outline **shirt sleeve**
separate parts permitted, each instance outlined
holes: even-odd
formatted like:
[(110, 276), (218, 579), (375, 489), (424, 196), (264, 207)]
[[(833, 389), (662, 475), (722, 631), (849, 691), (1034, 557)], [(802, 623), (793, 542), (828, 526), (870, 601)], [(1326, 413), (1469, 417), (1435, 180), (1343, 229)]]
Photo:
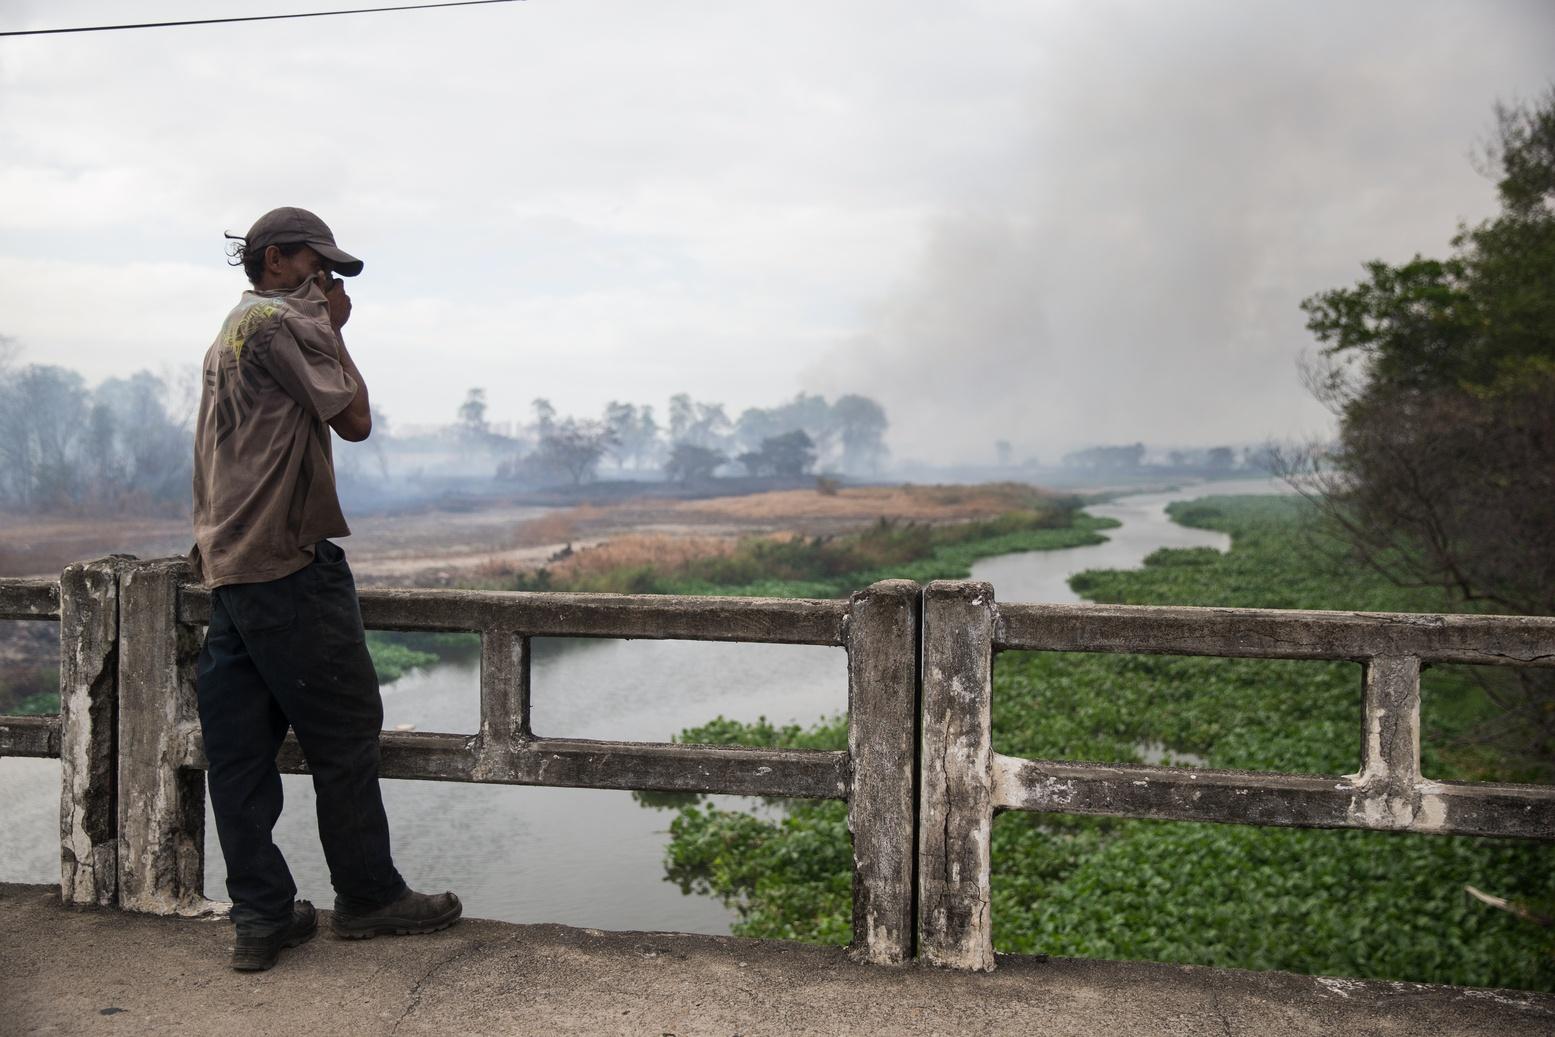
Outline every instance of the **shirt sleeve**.
[(263, 359), (264, 366), (288, 395), (319, 420), (327, 422), (344, 410), (355, 397), (358, 386), (339, 361), (339, 352), (333, 331), (316, 320), (299, 316), (287, 315), (282, 317)]

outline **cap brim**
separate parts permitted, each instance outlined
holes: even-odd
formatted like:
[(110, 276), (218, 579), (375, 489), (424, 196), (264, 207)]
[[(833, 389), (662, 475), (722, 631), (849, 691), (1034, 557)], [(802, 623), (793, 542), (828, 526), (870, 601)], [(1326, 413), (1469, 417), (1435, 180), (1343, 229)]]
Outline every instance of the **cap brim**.
[(364, 267), (363, 261), (328, 243), (316, 242), (307, 242), (311, 247), (330, 263), (333, 271), (343, 276), (352, 277), (359, 275)]

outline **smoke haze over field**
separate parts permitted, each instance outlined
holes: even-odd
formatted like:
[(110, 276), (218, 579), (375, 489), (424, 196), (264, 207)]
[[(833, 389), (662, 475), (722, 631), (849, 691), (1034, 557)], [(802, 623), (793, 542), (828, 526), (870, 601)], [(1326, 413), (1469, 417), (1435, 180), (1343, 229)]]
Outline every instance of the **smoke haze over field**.
[[(223, 266), (221, 237), (278, 203), (314, 207), (367, 263), (348, 334), (381, 408), (399, 425), (451, 421), (469, 386), (486, 387), (493, 421), (523, 420), (532, 397), (548, 396), (563, 413), (598, 414), (611, 398), (663, 403), (674, 392), (726, 402), (731, 414), (801, 392), (866, 393), (886, 405), (897, 458), (991, 460), (994, 439), (1047, 461), (1084, 442), (1245, 442), (1325, 431), (1327, 417), (1300, 388), (1295, 359), (1310, 344), (1297, 303), (1309, 293), (1355, 280), (1365, 259), (1443, 253), (1457, 223), (1492, 211), (1493, 186), (1474, 171), (1469, 154), (1491, 131), (1493, 102), (1531, 97), (1555, 76), (1555, 5), (1543, 2), (1208, 3), (722, 4), (533, 0), (525, 5), (0, 41), (0, 333), (18, 338), (25, 362), (66, 364), (92, 380), (197, 361), (243, 279)], [(135, 5), (85, 1), (5, 4), (0, 29), (264, 13), (247, 4), (166, 0)], [(299, 0), (285, 10), (329, 9), (328, 3)]]
[[(1555, 70), (1555, 5), (1291, 5), (1104, 5), (1067, 25), (1062, 39), (1032, 62), (1022, 92), (1026, 113), (1003, 159), (957, 207), (935, 214), (909, 271), (859, 335), (807, 372), (812, 385), (826, 388), (885, 371), (872, 389), (896, 419), (898, 449), (926, 457), (987, 456), (994, 429), (1047, 460), (1078, 440), (1203, 442), (1322, 432), (1326, 414), (1300, 390), (1295, 362), (1311, 341), (1297, 303), (1312, 292), (1357, 280), (1363, 260), (1443, 253), (1458, 222), (1479, 220), (1493, 209), (1493, 185), (1474, 171), (1469, 154), (1492, 126), (1491, 102), (1534, 93)], [(905, 417), (949, 412), (959, 420), (931, 426)]]

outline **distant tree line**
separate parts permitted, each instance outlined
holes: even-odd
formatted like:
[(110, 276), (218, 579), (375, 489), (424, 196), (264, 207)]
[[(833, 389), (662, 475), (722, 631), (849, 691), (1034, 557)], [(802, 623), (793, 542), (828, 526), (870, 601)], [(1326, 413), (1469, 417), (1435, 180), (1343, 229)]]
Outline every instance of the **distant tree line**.
[(144, 370), (124, 378), (111, 378), (89, 390), (80, 374), (54, 365), (19, 365), (14, 342), (0, 337), (0, 509), (25, 512), (178, 513), (189, 508), (192, 471), (192, 417), (196, 400), (191, 387)]
[(670, 398), (663, 424), (651, 404), (609, 401), (599, 419), (560, 416), (548, 398), (536, 398), (531, 405), (532, 420), (516, 435), (499, 435), (490, 430), (484, 389), (472, 387), (459, 410), (457, 428), (463, 438), (509, 454), (499, 467), (498, 477), (531, 482), (566, 480), (576, 484), (592, 479), (607, 460), (619, 471), (662, 471), (670, 480), (690, 482), (714, 478), (723, 471), (754, 476), (802, 476), (818, 468), (861, 475), (876, 474), (889, 453), (883, 438), (889, 423), (882, 405), (864, 395), (848, 394), (829, 402), (822, 396), (802, 393), (789, 401), (772, 408), (748, 408), (732, 421), (722, 403), (696, 400), (684, 392)]
[(1062, 457), (1063, 467), (1101, 473), (1133, 472), (1147, 469), (1166, 469), (1209, 473), (1228, 472), (1238, 469), (1269, 471), (1272, 463), (1270, 447), (1245, 448), (1240, 451), (1230, 446), (1219, 446), (1202, 449), (1174, 449), (1167, 452), (1163, 462), (1146, 460), (1147, 451), (1143, 442), (1125, 445), (1107, 445), (1091, 447), (1071, 452)]
[[(471, 388), (450, 429), (453, 453), (498, 458), (497, 477), (536, 485), (589, 482), (606, 463), (620, 471), (659, 472), (673, 481), (696, 482), (731, 473), (759, 477), (798, 477), (816, 471), (874, 474), (887, 456), (885, 409), (867, 397), (851, 394), (832, 400), (804, 393), (774, 408), (748, 408), (732, 421), (721, 403), (695, 400), (684, 392), (671, 398), (663, 424), (652, 405), (610, 401), (599, 418), (564, 416), (544, 397), (531, 402), (531, 420), (518, 430), (493, 430), (484, 388)], [(79, 373), (54, 365), (21, 365), (15, 341), (0, 335), (0, 510), (19, 512), (118, 512), (180, 514), (190, 503), (193, 419), (198, 400), (198, 384), (142, 371), (89, 388)], [(335, 461), (341, 486), (389, 480), (391, 453), (411, 441), (389, 439), (388, 417), (374, 410), (375, 435), (363, 445), (340, 445)]]

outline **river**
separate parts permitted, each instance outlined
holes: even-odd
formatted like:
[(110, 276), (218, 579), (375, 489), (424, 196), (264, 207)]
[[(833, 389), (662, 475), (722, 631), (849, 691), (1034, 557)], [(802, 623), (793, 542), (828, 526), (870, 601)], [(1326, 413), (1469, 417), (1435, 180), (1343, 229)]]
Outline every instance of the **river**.
[[(415, 888), (458, 891), (471, 916), (528, 922), (544, 921), (612, 929), (727, 933), (734, 913), (709, 897), (686, 895), (663, 877), (663, 857), (673, 812), (644, 808), (626, 792), (387, 780), (384, 786), (399, 866)], [(846, 653), (837, 648), (665, 641), (596, 641), (535, 639), (532, 672), (533, 728), (545, 736), (660, 741), (721, 714), (741, 721), (811, 722), (846, 710)], [(1124, 497), (1088, 510), (1121, 521), (1102, 545), (992, 557), (974, 565), (973, 577), (992, 582), (1001, 601), (1078, 601), (1066, 582), (1071, 574), (1089, 568), (1133, 568), (1159, 547), (1230, 546), (1223, 534), (1177, 526), (1164, 515), (1166, 502), (1209, 494), (1280, 492), (1277, 483), (1250, 480)], [(57, 882), (57, 760), (0, 759), (0, 881)], [(474, 732), (478, 722), (478, 661), (472, 657), (413, 671), (383, 688), (387, 728), (407, 724), (421, 731)], [(316, 833), (310, 779), (285, 775), (286, 810), (275, 832), (303, 896), (328, 906), (333, 898)], [(207, 888), (221, 897), (225, 872), (211, 821), (207, 818)], [(756, 801), (713, 796), (718, 803), (758, 809)]]

